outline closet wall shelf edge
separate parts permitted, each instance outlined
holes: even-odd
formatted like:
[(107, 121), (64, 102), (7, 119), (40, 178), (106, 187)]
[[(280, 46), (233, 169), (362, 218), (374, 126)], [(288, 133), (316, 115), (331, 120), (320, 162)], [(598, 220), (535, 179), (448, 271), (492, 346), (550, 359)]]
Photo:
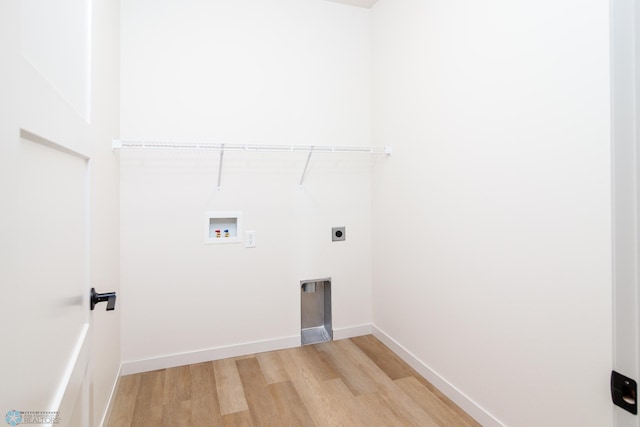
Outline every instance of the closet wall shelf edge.
[(217, 188), (220, 191), (221, 185), (224, 151), (245, 151), (282, 152), (307, 152), (308, 154), (304, 168), (298, 185), (302, 188), (304, 180), (313, 153), (359, 153), (382, 154), (389, 156), (392, 154), (392, 146), (386, 146), (382, 147), (366, 146), (311, 145), (260, 144), (236, 144), (201, 142), (153, 141), (148, 140), (130, 140), (112, 139), (112, 150), (142, 150), (165, 151), (169, 150), (186, 151), (220, 151)]
[(336, 153), (345, 152), (355, 152), (392, 155), (392, 146), (386, 146), (381, 147), (369, 146), (316, 145), (314, 144), (305, 145), (287, 144), (258, 144), (254, 143), (244, 144), (215, 143), (209, 142), (189, 142), (167, 141), (112, 139), (112, 150), (172, 150), (195, 151), (201, 150), (206, 151), (257, 151), (280, 152), (308, 152), (313, 151), (314, 153), (325, 152), (332, 152)]

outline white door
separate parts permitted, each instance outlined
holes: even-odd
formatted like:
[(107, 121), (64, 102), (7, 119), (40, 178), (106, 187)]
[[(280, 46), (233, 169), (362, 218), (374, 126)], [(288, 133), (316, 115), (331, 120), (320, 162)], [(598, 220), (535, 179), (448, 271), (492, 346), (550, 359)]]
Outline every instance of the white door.
[[(638, 104), (640, 97), (640, 4), (639, 0), (611, 0), (612, 44), (612, 120), (613, 158), (613, 221), (614, 275), (613, 309), (614, 317), (613, 370), (638, 382), (640, 370), (640, 356), (639, 297), (640, 291), (638, 270), (640, 266), (639, 252), (640, 194), (640, 146), (639, 141), (640, 124)], [(616, 427), (640, 427), (640, 417), (616, 406), (614, 410), (615, 423)], [(628, 403), (637, 402), (637, 396), (627, 396)]]
[(90, 334), (89, 289), (89, 175), (90, 162), (89, 126), (90, 2), (82, 0), (19, 0), (0, 0), (0, 265), (2, 348), (0, 367), (0, 414), (8, 425), (32, 424), (90, 426), (90, 398), (88, 372)]

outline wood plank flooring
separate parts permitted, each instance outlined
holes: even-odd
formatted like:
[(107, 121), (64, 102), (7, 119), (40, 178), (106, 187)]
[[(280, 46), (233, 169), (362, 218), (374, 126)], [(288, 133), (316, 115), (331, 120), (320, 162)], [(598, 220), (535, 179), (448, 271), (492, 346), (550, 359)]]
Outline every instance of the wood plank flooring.
[(428, 382), (383, 344), (371, 335), (254, 355), (196, 364), (126, 376), (121, 378), (108, 426), (112, 427), (251, 426), (313, 427), (338, 426), (417, 426), (476, 427), (481, 426)]

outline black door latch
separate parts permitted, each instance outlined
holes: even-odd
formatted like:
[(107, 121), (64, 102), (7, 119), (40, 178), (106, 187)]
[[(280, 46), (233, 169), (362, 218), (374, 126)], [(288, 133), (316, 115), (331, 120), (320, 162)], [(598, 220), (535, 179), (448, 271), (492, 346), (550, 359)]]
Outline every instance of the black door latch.
[(106, 311), (111, 311), (115, 310), (116, 294), (115, 292), (101, 293), (96, 293), (95, 288), (91, 288), (90, 299), (90, 309), (94, 310), (96, 304), (100, 302), (107, 302)]
[(635, 415), (637, 415), (637, 382), (615, 371), (612, 371), (611, 378), (611, 392), (613, 403), (622, 408)]

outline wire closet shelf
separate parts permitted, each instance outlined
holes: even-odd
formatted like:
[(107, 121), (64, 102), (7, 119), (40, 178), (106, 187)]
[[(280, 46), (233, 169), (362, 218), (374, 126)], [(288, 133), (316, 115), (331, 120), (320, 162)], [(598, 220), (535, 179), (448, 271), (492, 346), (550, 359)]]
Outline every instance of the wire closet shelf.
[(160, 141), (142, 140), (124, 140), (114, 139), (112, 142), (112, 149), (137, 150), (178, 150), (195, 151), (199, 150), (212, 151), (256, 151), (279, 152), (307, 152), (311, 151), (316, 152), (353, 152), (390, 155), (393, 152), (390, 146), (379, 147), (369, 146), (314, 145), (276, 144), (258, 144), (254, 143), (246, 144), (238, 144), (199, 142)]
[(222, 174), (223, 159), (225, 151), (244, 151), (248, 152), (252, 151), (273, 152), (308, 152), (306, 161), (299, 184), (301, 188), (313, 153), (363, 153), (391, 155), (392, 151), (391, 146), (378, 147), (368, 146), (311, 145), (275, 144), (234, 144), (203, 142), (152, 141), (148, 140), (127, 140), (113, 139), (112, 144), (112, 150), (141, 150), (170, 151), (174, 150), (181, 151), (220, 151), (217, 189), (220, 190)]

